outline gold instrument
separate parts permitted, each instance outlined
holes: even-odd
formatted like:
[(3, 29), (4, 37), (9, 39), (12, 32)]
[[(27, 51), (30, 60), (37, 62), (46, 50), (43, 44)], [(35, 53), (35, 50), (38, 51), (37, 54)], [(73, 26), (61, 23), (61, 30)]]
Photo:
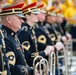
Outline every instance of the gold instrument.
[[(38, 66), (39, 66), (39, 61), (44, 58), (41, 56), (36, 56), (33, 61), (33, 72), (34, 70), (33, 74), (36, 75), (36, 71)], [(37, 63), (36, 64), (36, 62), (37, 62)]]
[[(40, 60), (40, 75), (44, 75), (48, 75), (49, 67), (48, 69), (49, 65), (48, 67), (48, 61), (47, 60), (43, 58), (43, 59)], [(43, 64), (43, 68), (42, 70), (42, 66)], [(43, 74), (43, 73), (44, 73), (45, 74)]]
[[(48, 61), (44, 58), (41, 56), (36, 56), (34, 59), (33, 63), (34, 75), (36, 75), (38, 73), (41, 75), (48, 75), (49, 68), (48, 67)], [(36, 63), (34, 62), (39, 61)]]

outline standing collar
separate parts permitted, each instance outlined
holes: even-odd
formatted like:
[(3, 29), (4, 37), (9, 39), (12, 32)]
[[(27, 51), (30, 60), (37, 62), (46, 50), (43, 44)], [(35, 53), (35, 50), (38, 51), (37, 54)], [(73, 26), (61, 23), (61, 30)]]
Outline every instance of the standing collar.
[(16, 33), (17, 32), (15, 32), (7, 27), (3, 25), (2, 25), (1, 29), (5, 31), (9, 34), (14, 37)]
[(38, 22), (38, 25), (41, 25), (41, 22)]
[(25, 22), (22, 26), (22, 27), (25, 26), (29, 29), (32, 29), (33, 27), (26, 23)]

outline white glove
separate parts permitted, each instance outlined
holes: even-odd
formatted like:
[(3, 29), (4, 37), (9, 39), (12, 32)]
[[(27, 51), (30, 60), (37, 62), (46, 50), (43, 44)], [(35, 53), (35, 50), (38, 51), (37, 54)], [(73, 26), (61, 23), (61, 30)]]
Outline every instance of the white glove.
[(45, 50), (44, 51), (46, 56), (48, 56), (53, 50), (54, 52), (54, 46), (47, 46)]
[(67, 42), (67, 40), (66, 36), (62, 36), (61, 38), (64, 44), (65, 46)]
[(66, 35), (68, 38), (68, 40), (72, 41), (72, 37), (70, 33), (66, 33)]
[(58, 51), (65, 48), (64, 47), (64, 46), (62, 42), (57, 42), (55, 46), (55, 47)]

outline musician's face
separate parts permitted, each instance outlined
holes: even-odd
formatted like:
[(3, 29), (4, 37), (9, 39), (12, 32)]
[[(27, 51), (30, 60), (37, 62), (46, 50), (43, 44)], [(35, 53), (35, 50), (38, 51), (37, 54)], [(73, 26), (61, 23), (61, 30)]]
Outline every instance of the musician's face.
[(54, 16), (49, 15), (46, 17), (46, 21), (50, 23), (55, 23), (56, 21), (56, 17)]
[(45, 19), (46, 14), (45, 13), (41, 13), (41, 12), (36, 16), (38, 17), (38, 21), (42, 22), (46, 20)]
[(56, 19), (57, 23), (62, 23), (63, 22), (63, 18), (61, 17), (57, 17)]

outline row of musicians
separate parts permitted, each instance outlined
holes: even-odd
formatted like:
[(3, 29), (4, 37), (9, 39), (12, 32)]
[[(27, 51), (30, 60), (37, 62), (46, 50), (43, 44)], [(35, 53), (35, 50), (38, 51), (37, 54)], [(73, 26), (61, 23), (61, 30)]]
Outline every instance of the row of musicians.
[[(63, 19), (60, 17), (53, 16), (49, 14), (46, 15), (46, 14), (38, 10), (37, 11), (36, 2), (33, 3), (23, 7), (22, 12), (23, 12), (23, 16), (21, 13), (21, 9), (18, 9), (24, 5), (24, 3), (21, 3), (19, 4), (6, 7), (3, 8), (1, 13), (0, 13), (2, 21), (2, 25), (1, 29), (4, 35), (4, 39), (6, 46), (6, 48), (5, 47), (2, 49), (7, 49), (4, 51), (6, 52), (2, 53), (3, 58), (5, 55), (5, 60), (6, 58), (10, 61), (8, 61), (10, 66), (7, 66), (5, 63), (7, 62), (1, 64), (0, 71), (2, 71), (0, 74), (6, 73), (6, 71), (4, 71), (3, 64), (6, 69), (8, 68), (9, 70), (10, 68), (11, 74), (12, 75), (27, 75), (24, 73), (28, 70), (29, 75), (32, 75), (33, 74), (32, 69), (33, 68), (29, 68), (33, 66), (32, 63), (33, 65), (33, 60), (36, 56), (40, 55), (47, 59), (47, 58), (51, 52), (55, 50), (55, 49), (60, 50), (61, 50), (66, 43), (67, 39), (71, 39), (72, 38), (66, 35), (65, 34), (60, 24), (62, 24), (60, 23), (65, 24), (65, 22), (63, 23), (62, 22)], [(10, 73), (9, 71), (6, 75), (9, 75)], [(10, 12), (9, 10), (10, 8)], [(23, 17), (23, 21), (22, 19)], [(22, 24), (22, 28), (21, 26)], [(28, 63), (28, 67), (27, 65)], [(2, 42), (2, 39), (1, 40)]]

